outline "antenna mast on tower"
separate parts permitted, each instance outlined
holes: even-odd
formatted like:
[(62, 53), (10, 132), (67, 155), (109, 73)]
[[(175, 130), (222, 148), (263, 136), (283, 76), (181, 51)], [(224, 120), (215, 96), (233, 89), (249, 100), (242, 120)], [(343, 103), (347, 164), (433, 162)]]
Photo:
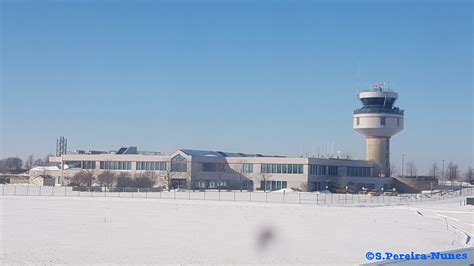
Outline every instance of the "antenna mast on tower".
[(56, 151), (56, 156), (60, 156), (67, 153), (67, 139), (65, 137), (61, 136), (58, 140), (57, 138)]

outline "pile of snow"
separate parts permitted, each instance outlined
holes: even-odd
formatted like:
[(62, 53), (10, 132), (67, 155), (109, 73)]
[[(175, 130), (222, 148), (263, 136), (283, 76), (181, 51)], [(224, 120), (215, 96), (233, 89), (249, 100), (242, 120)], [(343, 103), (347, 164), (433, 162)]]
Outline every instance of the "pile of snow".
[(275, 190), (270, 192), (285, 193), (298, 192), (290, 188), (284, 188), (286, 189)]
[(421, 194), (432, 194), (441, 193), (441, 190), (425, 190), (421, 191)]
[[(51, 171), (55, 171), (60, 170), (60, 167), (56, 166), (38, 166), (31, 168), (29, 171), (30, 175), (33, 172), (38, 172)], [(67, 169), (66, 166), (65, 169)]]

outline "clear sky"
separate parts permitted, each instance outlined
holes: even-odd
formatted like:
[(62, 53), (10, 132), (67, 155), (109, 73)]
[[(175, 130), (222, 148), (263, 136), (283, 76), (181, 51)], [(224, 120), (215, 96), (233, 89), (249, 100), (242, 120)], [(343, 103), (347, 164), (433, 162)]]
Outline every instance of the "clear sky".
[(178, 148), (189, 148), (298, 156), (302, 145), (304, 154), (313, 154), (313, 144), (322, 153), (326, 153), (326, 142), (333, 141), (335, 150), (362, 160), (365, 156), (365, 138), (352, 130), (352, 111), (360, 105), (357, 99), (357, 70), (359, 65), (360, 89), (368, 89), (375, 82), (384, 82), (401, 94), (397, 106), (405, 110), (405, 130), (392, 138), (391, 157), (400, 172), (401, 153), (405, 153), (405, 161), (414, 160), (420, 173), (424, 173), (432, 162), (457, 162), (463, 172), (468, 165), (473, 165), (473, 6), (472, 1), (372, 1), (355, 3), (348, 1), (309, 1), (294, 3), (287, 1), (178, 1), (83, 1), (1, 1), (1, 156), (42, 156), (55, 151), (55, 141), (60, 136), (68, 137), (70, 149), (114, 149), (132, 144), (142, 150), (172, 151)]

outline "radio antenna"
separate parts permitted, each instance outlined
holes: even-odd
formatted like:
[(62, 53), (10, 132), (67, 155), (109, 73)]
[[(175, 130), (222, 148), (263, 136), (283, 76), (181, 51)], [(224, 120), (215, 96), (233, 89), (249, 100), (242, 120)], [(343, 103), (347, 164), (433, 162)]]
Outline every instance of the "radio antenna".
[(357, 94), (360, 90), (360, 65), (358, 62), (357, 67), (357, 85), (356, 83)]

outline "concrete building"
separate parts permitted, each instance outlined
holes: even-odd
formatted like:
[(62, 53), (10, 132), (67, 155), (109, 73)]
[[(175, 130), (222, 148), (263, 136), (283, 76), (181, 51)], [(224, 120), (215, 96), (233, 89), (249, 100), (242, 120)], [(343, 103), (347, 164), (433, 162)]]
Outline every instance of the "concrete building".
[(383, 90), (383, 84), (376, 84), (372, 91), (361, 92), (358, 96), (364, 107), (355, 110), (353, 118), (353, 128), (358, 132), (362, 134), (366, 137), (366, 160), (375, 162), (375, 170), (377, 175), (391, 177), (390, 168), (390, 138), (394, 135), (403, 130), (404, 120), (404, 111), (393, 105), (398, 98), (398, 94), (390, 90)]
[(227, 152), (180, 149), (168, 155), (155, 152), (141, 152), (135, 147), (122, 148), (116, 151), (78, 151), (74, 153), (66, 152), (50, 158), (50, 163), (57, 163), (59, 170), (45, 170), (43, 175), (57, 177), (58, 184), (68, 184), (72, 176), (82, 170), (93, 171), (96, 175), (103, 171), (125, 172), (136, 178), (145, 174), (157, 179), (156, 185), (196, 189), (217, 189), (274, 190), (289, 188), (313, 191), (324, 190), (331, 187), (351, 187), (355, 192), (364, 187), (370, 189), (392, 188), (392, 180), (390, 170), (390, 138), (403, 129), (404, 112), (393, 105), (398, 98), (398, 93), (388, 90), (384, 90), (382, 84), (377, 84), (372, 91), (361, 92), (358, 96), (364, 107), (354, 110), (353, 128), (367, 137), (366, 161), (335, 158), (321, 158), (270, 156), (258, 154), (231, 153)]
[(356, 191), (363, 187), (377, 189), (391, 187), (392, 179), (377, 177), (374, 171), (374, 163), (369, 161), (328, 158), (317, 158), (272, 156), (257, 154), (231, 153), (227, 152), (180, 149), (169, 155), (147, 154), (140, 154), (136, 148), (128, 148), (134, 150), (135, 154), (126, 153), (78, 154), (69, 153), (58, 156), (50, 157), (50, 163), (55, 163), (65, 169), (46, 173), (50, 176), (57, 176), (60, 184), (68, 184), (73, 175), (83, 170), (91, 171), (95, 174), (105, 171), (112, 171), (116, 173), (127, 172), (133, 177), (138, 177), (144, 174), (156, 178), (156, 186), (167, 186), (168, 178), (172, 188), (205, 189), (275, 190), (286, 188), (290, 188), (313, 191), (318, 190), (325, 190), (329, 185), (350, 186)]

